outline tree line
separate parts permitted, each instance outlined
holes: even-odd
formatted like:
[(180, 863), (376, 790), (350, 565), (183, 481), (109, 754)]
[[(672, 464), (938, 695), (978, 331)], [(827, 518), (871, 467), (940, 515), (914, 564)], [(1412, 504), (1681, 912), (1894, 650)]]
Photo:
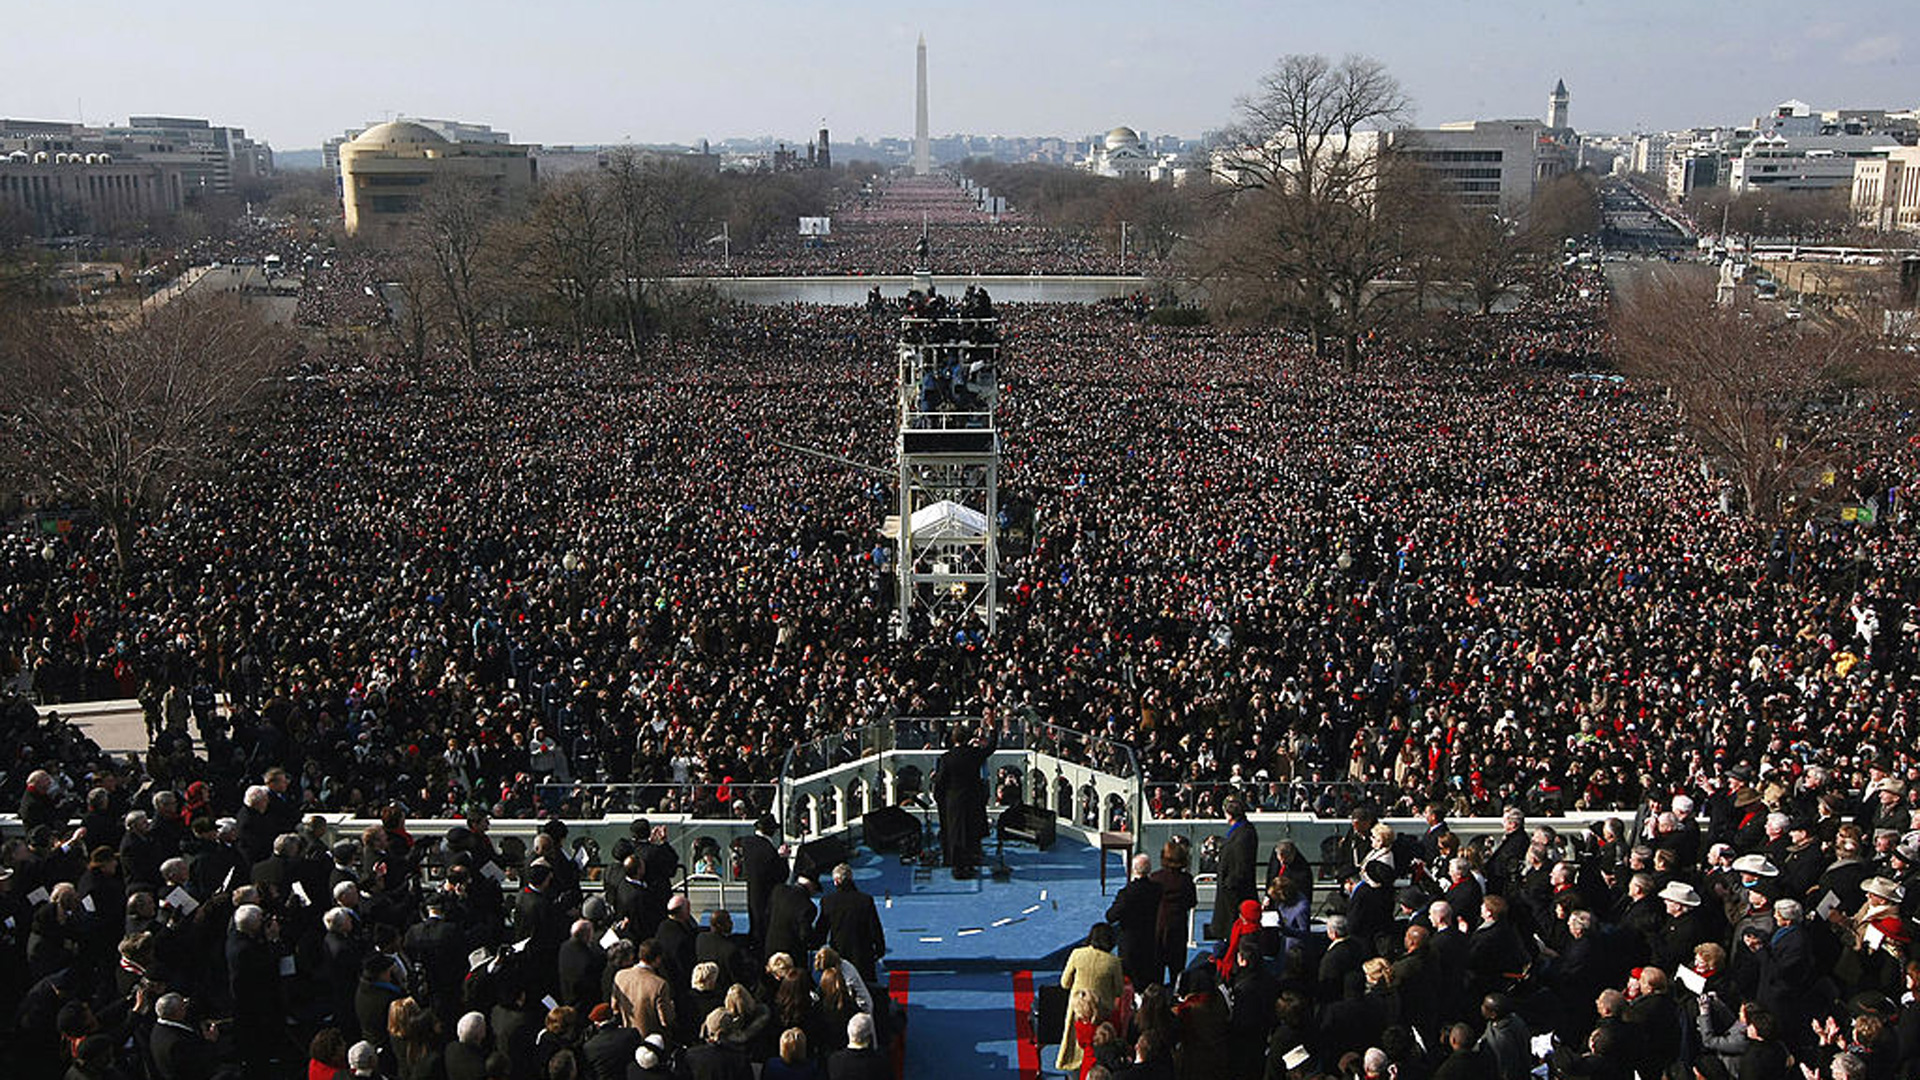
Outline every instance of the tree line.
[(674, 317), (662, 282), (686, 256), (717, 251), (722, 242), (748, 249), (795, 228), (798, 217), (825, 214), (844, 194), (872, 176), (867, 166), (782, 172), (716, 173), (659, 156), (617, 150), (597, 168), (544, 181), (525, 202), (508, 202), (474, 181), (448, 177), (427, 188), (415, 222), (387, 254), (399, 291), (397, 327), (403, 352), (421, 361), (437, 336), (457, 348), (471, 367), (482, 360), (483, 330), (494, 321), (562, 329), (578, 347), (592, 334), (612, 332), (637, 355), (645, 338)]

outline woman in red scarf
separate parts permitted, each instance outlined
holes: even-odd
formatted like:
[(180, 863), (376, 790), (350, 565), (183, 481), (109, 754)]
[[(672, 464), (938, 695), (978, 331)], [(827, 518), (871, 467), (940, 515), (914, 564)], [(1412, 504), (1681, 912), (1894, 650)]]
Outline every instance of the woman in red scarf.
[(1258, 902), (1253, 900), (1243, 900), (1240, 905), (1238, 916), (1231, 928), (1225, 952), (1217, 958), (1215, 964), (1222, 980), (1230, 978), (1234, 956), (1243, 937), (1257, 933), (1260, 929), (1261, 908)]
[(206, 783), (197, 780), (187, 785), (185, 803), (182, 813), (185, 825), (190, 829), (197, 817), (212, 814), (212, 809)]

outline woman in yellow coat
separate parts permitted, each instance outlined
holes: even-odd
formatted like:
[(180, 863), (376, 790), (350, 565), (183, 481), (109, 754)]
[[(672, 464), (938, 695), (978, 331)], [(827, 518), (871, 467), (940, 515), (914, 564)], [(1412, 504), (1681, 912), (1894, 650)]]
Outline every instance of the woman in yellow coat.
[[(1098, 922), (1092, 925), (1085, 944), (1073, 950), (1062, 973), (1061, 986), (1071, 993), (1084, 988), (1091, 996), (1094, 1013), (1093, 1026), (1111, 1016), (1125, 985), (1120, 960), (1114, 953), (1114, 934), (1110, 924)], [(1056, 1068), (1078, 1071), (1082, 1050), (1075, 1036), (1073, 1011), (1069, 1008), (1056, 1062)]]

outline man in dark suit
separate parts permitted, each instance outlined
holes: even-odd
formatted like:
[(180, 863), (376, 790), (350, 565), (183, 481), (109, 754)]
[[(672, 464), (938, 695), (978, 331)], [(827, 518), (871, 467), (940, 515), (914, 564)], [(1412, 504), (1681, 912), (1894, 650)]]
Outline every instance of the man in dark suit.
[(666, 916), (658, 923), (654, 936), (661, 949), (663, 966), (660, 973), (673, 988), (677, 1005), (686, 1006), (691, 988), (691, 977), (697, 951), (695, 942), (701, 930), (692, 916), (689, 902), (685, 894), (676, 894), (669, 903)]
[(1212, 922), (1206, 931), (1209, 938), (1225, 939), (1229, 934), (1243, 900), (1257, 900), (1255, 869), (1258, 858), (1258, 835), (1252, 823), (1247, 819), (1243, 801), (1237, 796), (1229, 796), (1222, 803), (1229, 827), (1221, 849)]
[(559, 946), (567, 936), (561, 913), (552, 900), (552, 875), (547, 865), (536, 863), (525, 870), (525, 883), (515, 902), (511, 935), (515, 942), (528, 941), (521, 960), (524, 974), (535, 999), (552, 992), (557, 971)]
[(589, 1080), (623, 1080), (642, 1039), (641, 1033), (632, 1027), (618, 1023), (610, 1005), (603, 1003), (594, 1006), (589, 1015), (591, 1029), (582, 1046), (582, 1055)]
[(1471, 863), (1466, 858), (1456, 857), (1448, 863), (1446, 889), (1444, 897), (1456, 918), (1465, 918), (1469, 932), (1477, 926), (1484, 891), (1472, 871)]
[(841, 862), (832, 869), (834, 890), (822, 899), (813, 935), (813, 941), (827, 943), (858, 971), (864, 981), (871, 987), (876, 983), (877, 963), (886, 953), (885, 933), (874, 899), (858, 888), (849, 865)]
[(355, 936), (354, 917), (342, 907), (328, 910), (323, 920), (324, 929), (319, 952), (319, 967), (315, 975), (326, 1001), (326, 1008), (334, 1027), (338, 1027), (350, 1042), (359, 1040), (359, 1029), (353, 1002), (366, 946)]
[(988, 740), (969, 735), (964, 728), (956, 727), (952, 734), (955, 743), (940, 757), (933, 793), (939, 808), (943, 857), (956, 878), (969, 878), (975, 874), (981, 858), (981, 847), (987, 832), (986, 810), (987, 790), (982, 770), (989, 757), (997, 748), (997, 729), (992, 729), (992, 738)]
[(407, 930), (403, 945), (404, 954), (424, 977), (427, 997), (445, 1030), (451, 1030), (460, 1012), (462, 990), (468, 970), (469, 943), (462, 927), (448, 917), (452, 898), (440, 891), (427, 900), (427, 918)]
[(1133, 855), (1130, 865), (1130, 880), (1119, 890), (1106, 914), (1107, 921), (1115, 926), (1123, 972), (1138, 990), (1159, 981), (1161, 966), (1157, 945), (1157, 932), (1162, 886), (1150, 878), (1151, 860), (1145, 853)]
[(816, 911), (812, 897), (813, 885), (811, 880), (803, 876), (792, 883), (782, 883), (774, 891), (768, 902), (766, 937), (766, 954), (769, 958), (776, 953), (786, 953), (802, 968), (806, 968)]
[(637, 837), (643, 837), (635, 846), (634, 853), (641, 858), (646, 869), (646, 879), (651, 886), (664, 892), (670, 891), (673, 875), (681, 868), (681, 858), (668, 840), (667, 828), (662, 825), (651, 825), (643, 818), (635, 821), (632, 827)]
[(1507, 989), (1527, 969), (1531, 958), (1525, 943), (1507, 916), (1508, 907), (1504, 896), (1492, 895), (1482, 900), (1481, 923), (1468, 938), (1469, 988), (1475, 997)]
[(583, 918), (573, 923), (567, 940), (560, 945), (557, 963), (557, 999), (562, 1005), (571, 1006), (583, 1013), (589, 1011), (600, 999), (600, 987), (606, 962), (606, 953), (599, 947), (593, 922)]
[(748, 932), (755, 949), (765, 955), (771, 955), (765, 948), (769, 901), (776, 887), (785, 883), (790, 872), (788, 862), (779, 852), (772, 838), (780, 827), (771, 815), (762, 815), (757, 821), (754, 833), (739, 842), (740, 865), (746, 880), (749, 923)]
[(1322, 1002), (1338, 1001), (1344, 997), (1349, 986), (1359, 987), (1361, 967), (1367, 957), (1359, 944), (1349, 937), (1347, 918), (1342, 915), (1334, 915), (1327, 918), (1326, 928), (1327, 946), (1318, 960), (1315, 999)]
[(459, 1018), (455, 1029), (456, 1037), (446, 1047), (441, 1058), (446, 1080), (487, 1080), (486, 1064), (489, 1053), (487, 1045), (487, 1024), (485, 1016), (478, 1012), (469, 1012)]
[(1436, 801), (1428, 803), (1423, 814), (1427, 827), (1419, 841), (1419, 856), (1428, 867), (1437, 867), (1442, 859), (1440, 848), (1442, 838), (1450, 834), (1450, 828), (1445, 819), (1447, 808), (1444, 803)]
[(247, 904), (236, 908), (226, 946), (227, 974), (232, 995), (234, 1031), (241, 1054), (251, 1073), (264, 1075), (292, 1049), (286, 1035), (287, 1011), (281, 992), (279, 962), (276, 950), (267, 939), (266, 913), (257, 905)]
[(730, 986), (736, 983), (753, 987), (756, 974), (755, 964), (739, 941), (734, 938), (732, 916), (724, 909), (716, 909), (710, 913), (708, 929), (695, 937), (695, 964), (712, 961), (719, 969), (721, 986)]
[(1411, 923), (1402, 932), (1402, 954), (1392, 962), (1393, 985), (1399, 989), (1404, 1021), (1418, 1032), (1426, 1045), (1438, 1045), (1438, 1011), (1442, 995), (1438, 990), (1438, 974), (1428, 942), (1432, 934), (1428, 927)]
[(1518, 880), (1523, 868), (1526, 853), (1531, 844), (1531, 839), (1524, 825), (1524, 816), (1519, 808), (1510, 806), (1503, 812), (1502, 823), (1503, 832), (1484, 862), (1489, 880), (1489, 891), (1503, 893), (1518, 886)]
[(1781, 1022), (1782, 1030), (1796, 1029), (1805, 1023), (1808, 1016), (1807, 998), (1818, 971), (1806, 929), (1802, 924), (1804, 906), (1797, 900), (1786, 898), (1774, 902), (1775, 931), (1760, 948), (1758, 983), (1754, 999)]
[(1458, 928), (1458, 920), (1447, 901), (1440, 900), (1429, 903), (1427, 920), (1433, 931), (1428, 941), (1433, 982), (1439, 995), (1436, 1016), (1442, 1023), (1461, 1019), (1465, 1012), (1465, 987), (1468, 951), (1467, 934)]
[(393, 1002), (408, 995), (398, 983), (398, 970), (391, 956), (372, 951), (362, 962), (361, 977), (355, 993), (355, 1012), (362, 1038), (383, 1050), (388, 1049), (391, 1041), (387, 1030), (388, 1013)]
[(847, 1047), (831, 1054), (828, 1059), (827, 1080), (892, 1080), (891, 1064), (874, 1044), (874, 1027), (872, 1017), (864, 1013), (857, 1013), (847, 1021)]
[(148, 1046), (154, 1074), (160, 1080), (210, 1080), (218, 1064), (215, 1049), (204, 1033), (189, 1022), (189, 1005), (186, 998), (176, 993), (162, 995), (156, 1004), (156, 1018)]
[(617, 920), (624, 923), (624, 935), (631, 940), (639, 940), (649, 935), (665, 915), (666, 899), (664, 893), (656, 892), (648, 878), (643, 856), (631, 852), (620, 863), (620, 872), (610, 875), (604, 887), (605, 897)]

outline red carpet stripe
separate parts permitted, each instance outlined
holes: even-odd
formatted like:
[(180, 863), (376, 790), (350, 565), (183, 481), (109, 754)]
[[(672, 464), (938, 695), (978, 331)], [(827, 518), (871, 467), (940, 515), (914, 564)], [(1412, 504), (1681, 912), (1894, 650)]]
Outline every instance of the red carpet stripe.
[(1020, 1080), (1038, 1080), (1040, 1072), (1039, 1051), (1032, 1028), (1032, 1012), (1034, 997), (1032, 971), (1020, 970), (1014, 973), (1015, 1030)]
[[(903, 969), (888, 972), (887, 992), (889, 996), (899, 1007), (900, 1012), (904, 1017), (909, 997), (909, 973)], [(891, 1055), (894, 1077), (904, 1077), (905, 1041), (905, 1033), (902, 1029), (892, 1038)]]

